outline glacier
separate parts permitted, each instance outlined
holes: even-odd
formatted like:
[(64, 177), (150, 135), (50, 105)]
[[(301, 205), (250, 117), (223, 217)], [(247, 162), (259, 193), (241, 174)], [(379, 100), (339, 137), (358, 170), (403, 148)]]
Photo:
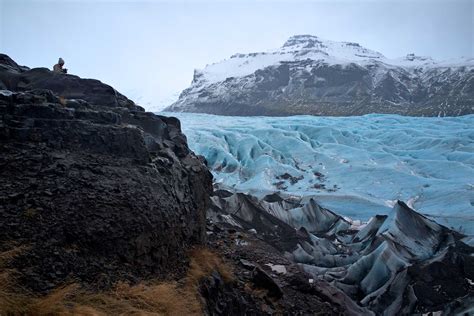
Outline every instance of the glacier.
[(438, 223), (468, 235), (467, 242), (472, 243), (474, 232), (474, 115), (457, 117), (429, 118), (374, 114), (361, 116), (343, 117), (294, 116), (286, 117), (235, 117), (188, 113), (159, 113), (179, 118), (191, 150), (205, 157), (217, 183), (235, 191), (262, 197), (277, 191), (288, 196), (297, 196), (307, 200), (314, 199), (320, 205), (348, 218), (366, 222), (375, 215), (389, 215), (397, 200), (407, 201), (409, 206)]

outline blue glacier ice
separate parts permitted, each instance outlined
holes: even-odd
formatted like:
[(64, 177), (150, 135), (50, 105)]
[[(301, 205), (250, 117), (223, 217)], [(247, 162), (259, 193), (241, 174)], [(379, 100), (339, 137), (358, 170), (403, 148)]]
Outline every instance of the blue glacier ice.
[(237, 191), (259, 196), (278, 191), (288, 194), (313, 198), (321, 205), (341, 215), (365, 221), (377, 214), (389, 214), (396, 200), (406, 201), (413, 208), (441, 224), (474, 236), (474, 115), (458, 117), (438, 118), (406, 117), (395, 115), (370, 115), (351, 117), (326, 117), (304, 116), (282, 117), (232, 117), (187, 113), (162, 113), (180, 118), (182, 127), (192, 150), (206, 158), (217, 182), (227, 185)]

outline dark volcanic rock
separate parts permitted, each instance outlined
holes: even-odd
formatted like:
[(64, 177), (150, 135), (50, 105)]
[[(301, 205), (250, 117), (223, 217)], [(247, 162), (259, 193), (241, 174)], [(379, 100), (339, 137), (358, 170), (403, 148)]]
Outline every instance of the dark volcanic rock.
[(270, 276), (264, 271), (261, 268), (257, 267), (253, 270), (252, 277), (253, 281), (256, 286), (259, 287), (263, 288), (268, 290), (269, 295), (276, 298), (280, 298), (284, 295), (281, 289), (271, 276)]
[(0, 84), (3, 85), (3, 89), (7, 89), (13, 91), (26, 91), (36, 89), (48, 89), (58, 96), (65, 99), (79, 99), (84, 100), (94, 105), (113, 107), (123, 107), (135, 110), (143, 111), (143, 109), (108, 85), (94, 79), (85, 79), (72, 75), (55, 73), (46, 68), (36, 68), (30, 69), (26, 67), (17, 65), (13, 60), (4, 54), (0, 54)]
[(259, 311), (257, 304), (251, 295), (240, 289), (232, 283), (225, 283), (218, 272), (214, 272), (208, 277), (203, 280), (200, 285), (199, 291), (205, 301), (205, 310), (207, 315), (257, 315)]
[(203, 243), (205, 236), (205, 214), (212, 189), (211, 182), (212, 177), (200, 158), (189, 150), (177, 119), (147, 113), (110, 87), (96, 80), (82, 79), (75, 76), (54, 74), (46, 69), (28, 69), (19, 66), (6, 56), (0, 55), (0, 82), (10, 90), (0, 90), (0, 250), (5, 250), (12, 246), (25, 245), (29, 247), (12, 264), (12, 268), (18, 269), (21, 283), (35, 290), (44, 291), (70, 280), (78, 280), (98, 286), (109, 286), (116, 280), (138, 280), (143, 277), (158, 276), (178, 272), (186, 267), (186, 250), (193, 245)]

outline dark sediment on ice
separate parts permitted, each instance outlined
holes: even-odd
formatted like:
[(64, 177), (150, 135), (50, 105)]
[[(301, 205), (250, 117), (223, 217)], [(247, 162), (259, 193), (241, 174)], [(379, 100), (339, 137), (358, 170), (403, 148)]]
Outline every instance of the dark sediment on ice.
[[(213, 223), (239, 231), (246, 236), (239, 239), (252, 241), (232, 243), (230, 256), (243, 257), (248, 261), (262, 264), (283, 265), (287, 268), (296, 265), (315, 280), (310, 284), (306, 275), (304, 282), (318, 297), (325, 297), (331, 306), (337, 306), (346, 313), (361, 314), (382, 314), (393, 315), (435, 312), (446, 314), (472, 312), (474, 308), (474, 287), (472, 281), (474, 277), (474, 249), (461, 241), (462, 235), (432, 221), (408, 207), (405, 203), (399, 201), (389, 216), (375, 216), (364, 226), (359, 226), (320, 206), (312, 199), (306, 201), (278, 194), (274, 194), (260, 199), (241, 193), (234, 193), (221, 189), (212, 196), (212, 208), (208, 216)], [(267, 246), (266, 251), (259, 248), (263, 241)]]

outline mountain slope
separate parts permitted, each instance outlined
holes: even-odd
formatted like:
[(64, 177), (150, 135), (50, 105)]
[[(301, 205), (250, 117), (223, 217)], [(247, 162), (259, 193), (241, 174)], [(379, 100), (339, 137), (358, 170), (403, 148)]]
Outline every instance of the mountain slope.
[(302, 114), (325, 115), (361, 115), (371, 113), (384, 113), (425, 116), (454, 116), (474, 113), (474, 59), (466, 58), (440, 62), (427, 57), (422, 57), (411, 54), (399, 59), (388, 59), (380, 53), (365, 48), (356, 43), (327, 41), (310, 35), (298, 35), (290, 38), (281, 48), (262, 53), (236, 54), (229, 59), (208, 66), (202, 70), (195, 70), (194, 76), (191, 86), (182, 92), (178, 101), (168, 107), (166, 111), (205, 113), (227, 115), (285, 115)]

